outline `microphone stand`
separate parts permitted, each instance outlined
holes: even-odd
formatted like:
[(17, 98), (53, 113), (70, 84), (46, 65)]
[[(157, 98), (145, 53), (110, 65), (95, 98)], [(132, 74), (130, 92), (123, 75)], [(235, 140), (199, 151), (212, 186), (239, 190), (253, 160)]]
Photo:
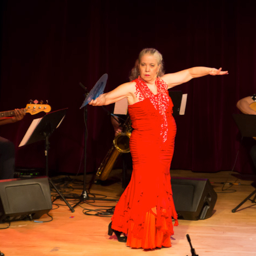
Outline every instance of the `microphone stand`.
[[(80, 203), (80, 202), (85, 200), (88, 196), (86, 189), (86, 160), (87, 150), (86, 152), (87, 146), (87, 138), (88, 134), (87, 123), (87, 107), (84, 107), (84, 120), (85, 126), (84, 143), (84, 169), (83, 186), (83, 192), (82, 192), (80, 200), (75, 206)], [(89, 92), (88, 91), (87, 87), (85, 87), (80, 81), (79, 85), (85, 90), (85, 96), (87, 96)]]
[[(86, 159), (87, 151), (86, 153), (87, 143), (88, 132), (87, 125), (87, 106), (84, 106), (84, 120), (85, 126), (84, 143), (84, 169), (83, 186), (83, 190), (79, 200), (73, 207), (74, 208), (79, 205), (79, 204), (84, 202), (87, 200), (93, 200), (110, 201), (119, 201), (115, 199), (95, 198), (89, 198), (88, 194), (86, 190), (86, 173), (87, 175), (86, 166)], [(86, 92), (85, 95), (86, 97), (88, 95), (88, 91), (86, 87), (80, 82), (79, 84), (85, 91)]]
[(196, 254), (195, 250), (192, 246), (190, 238), (188, 234), (186, 236), (191, 248), (191, 252), (192, 254), (190, 255), (195, 256), (200, 256)]

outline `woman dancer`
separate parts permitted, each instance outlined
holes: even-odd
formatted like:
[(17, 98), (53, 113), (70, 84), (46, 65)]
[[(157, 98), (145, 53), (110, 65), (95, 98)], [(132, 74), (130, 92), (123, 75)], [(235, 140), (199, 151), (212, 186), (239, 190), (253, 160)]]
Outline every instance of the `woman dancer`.
[(174, 225), (177, 225), (177, 215), (174, 204), (172, 194), (170, 171), (170, 167), (174, 150), (174, 143), (176, 132), (176, 125), (172, 113), (173, 103), (168, 93), (168, 89), (183, 83), (187, 82), (193, 78), (209, 75), (223, 75), (229, 73), (220, 69), (204, 67), (194, 67), (174, 73), (164, 75), (162, 55), (155, 49), (151, 48), (146, 48), (141, 51), (130, 76), (130, 82), (122, 84), (110, 92), (103, 94), (88, 104), (96, 106), (108, 105), (124, 98), (128, 100), (128, 109), (132, 124), (133, 131), (130, 140), (130, 149), (132, 157), (133, 167), (132, 177), (129, 184), (125, 190), (116, 206), (112, 221), (109, 226), (109, 235), (115, 232), (119, 242), (127, 242), (127, 245), (133, 248), (138, 248), (151, 249), (171, 246), (171, 242), (170, 238), (173, 233), (172, 219), (176, 220)]

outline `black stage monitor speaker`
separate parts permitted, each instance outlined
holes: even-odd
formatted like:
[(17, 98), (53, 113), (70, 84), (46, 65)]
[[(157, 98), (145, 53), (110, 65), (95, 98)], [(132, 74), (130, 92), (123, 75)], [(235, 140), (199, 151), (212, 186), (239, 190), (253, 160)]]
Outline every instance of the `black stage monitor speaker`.
[(48, 178), (33, 178), (35, 179), (19, 180), (0, 180), (0, 222), (5, 222), (19, 220), (23, 220), (27, 218), (32, 219), (36, 219), (40, 218), (43, 214), (48, 213), (52, 208), (52, 204), (49, 183)]
[(176, 210), (178, 214), (178, 219), (193, 220), (205, 219), (212, 216), (214, 207), (217, 200), (217, 195), (213, 188), (208, 179), (199, 179), (172, 177), (171, 181), (173, 193), (173, 197)]

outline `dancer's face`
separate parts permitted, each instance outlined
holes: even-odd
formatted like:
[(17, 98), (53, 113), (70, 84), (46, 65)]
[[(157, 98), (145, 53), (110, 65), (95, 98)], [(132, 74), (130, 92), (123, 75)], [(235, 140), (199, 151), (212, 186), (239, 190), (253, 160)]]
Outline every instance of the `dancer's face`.
[(159, 67), (158, 61), (155, 55), (147, 54), (146, 54), (142, 56), (139, 65), (140, 77), (147, 82), (149, 82), (154, 81), (157, 77), (159, 71), (160, 65)]

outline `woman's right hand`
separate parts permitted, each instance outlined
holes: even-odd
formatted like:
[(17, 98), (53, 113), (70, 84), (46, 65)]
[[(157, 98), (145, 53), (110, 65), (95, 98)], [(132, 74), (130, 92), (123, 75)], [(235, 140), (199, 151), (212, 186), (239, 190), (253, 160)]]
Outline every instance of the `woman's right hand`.
[(92, 100), (87, 104), (94, 106), (100, 106), (105, 105), (106, 99), (105, 94), (101, 94), (99, 97), (94, 100)]

